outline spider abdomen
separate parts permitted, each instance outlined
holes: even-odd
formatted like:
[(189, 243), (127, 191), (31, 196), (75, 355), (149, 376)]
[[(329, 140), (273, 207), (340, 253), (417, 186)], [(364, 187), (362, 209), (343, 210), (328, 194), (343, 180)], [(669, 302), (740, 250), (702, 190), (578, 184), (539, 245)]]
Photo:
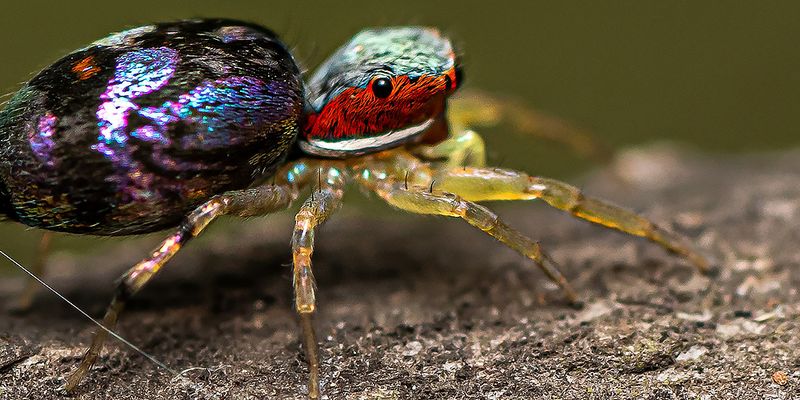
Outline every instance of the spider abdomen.
[(303, 89), (299, 69), (287, 49), (271, 31), (255, 25), (229, 20), (196, 20), (146, 26), (118, 33), (70, 54), (40, 72), (13, 97), (0, 114), (0, 213), (30, 226), (68, 232), (116, 235), (150, 232), (177, 224), (190, 210), (217, 193), (248, 187), (258, 177), (268, 174), (283, 162), (299, 131), (303, 102)]

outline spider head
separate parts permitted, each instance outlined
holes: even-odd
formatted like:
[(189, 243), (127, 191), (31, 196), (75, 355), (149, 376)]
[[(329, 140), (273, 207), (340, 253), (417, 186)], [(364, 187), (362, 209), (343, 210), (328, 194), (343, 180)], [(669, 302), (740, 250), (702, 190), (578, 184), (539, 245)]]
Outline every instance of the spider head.
[(371, 153), (413, 142), (434, 142), (443, 138), (447, 129), (444, 113), (446, 99), (461, 83), (460, 66), (450, 41), (434, 29), (419, 27), (396, 27), (365, 30), (357, 34), (323, 63), (311, 78), (308, 85), (308, 120), (299, 145), (303, 151), (318, 156), (343, 158)]

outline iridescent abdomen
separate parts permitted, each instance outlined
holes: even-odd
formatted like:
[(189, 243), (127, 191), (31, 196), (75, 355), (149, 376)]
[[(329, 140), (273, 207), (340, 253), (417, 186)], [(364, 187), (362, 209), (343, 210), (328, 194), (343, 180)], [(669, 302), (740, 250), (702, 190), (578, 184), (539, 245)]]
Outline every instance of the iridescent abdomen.
[(223, 20), (200, 20), (146, 26), (119, 33), (66, 56), (37, 75), (12, 98), (0, 115), (0, 213), (31, 226), (68, 232), (118, 235), (149, 232), (177, 224), (190, 210), (217, 193), (248, 187), (254, 180), (273, 171), (286, 156), (298, 132), (303, 100), (303, 90), (299, 70), (285, 46), (267, 29), (237, 21)]

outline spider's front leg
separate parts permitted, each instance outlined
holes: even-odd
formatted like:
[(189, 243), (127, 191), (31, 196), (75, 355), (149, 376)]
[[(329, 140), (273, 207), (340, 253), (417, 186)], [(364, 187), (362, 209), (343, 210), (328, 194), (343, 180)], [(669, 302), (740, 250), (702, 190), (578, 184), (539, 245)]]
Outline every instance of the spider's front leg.
[(599, 199), (585, 196), (578, 188), (553, 179), (530, 176), (522, 172), (504, 169), (463, 167), (465, 168), (446, 168), (432, 173), (433, 178), (440, 189), (458, 194), (471, 201), (542, 199), (550, 205), (580, 218), (633, 235), (646, 238), (660, 245), (669, 251), (683, 256), (704, 273), (709, 272), (710, 264), (707, 258), (701, 254), (681, 236), (667, 231), (649, 220), (633, 212)]
[(608, 146), (591, 135), (561, 119), (551, 116), (528, 107), (522, 102), (476, 90), (467, 90), (463, 90), (449, 101), (447, 115), (452, 136), (437, 145), (420, 147), (417, 152), (420, 156), (428, 160), (446, 160), (445, 164), (449, 166), (469, 165), (479, 167), (485, 166), (486, 151), (483, 139), (471, 128), (493, 126), (506, 122), (513, 130), (536, 138), (558, 143), (566, 146), (576, 153), (600, 163), (607, 163), (612, 158), (612, 151)]
[[(302, 186), (304, 177), (295, 175), (290, 171), (291, 182), (282, 182), (275, 185), (267, 185), (239, 191), (232, 191), (216, 196), (197, 208), (185, 218), (175, 233), (170, 236), (155, 249), (150, 257), (142, 261), (130, 269), (120, 278), (117, 289), (103, 319), (103, 325), (112, 330), (128, 300), (143, 288), (160, 269), (189, 241), (200, 234), (213, 220), (222, 215), (233, 215), (245, 217), (264, 215), (287, 208), (296, 197), (298, 189)], [(96, 360), (101, 351), (107, 335), (106, 330), (98, 330), (94, 334), (91, 346), (85, 354), (79, 366), (68, 379), (65, 387), (69, 392), (76, 387), (87, 373)]]
[(293, 267), (293, 282), (295, 294), (295, 306), (300, 318), (304, 344), (309, 365), (309, 383), (308, 390), (309, 398), (316, 399), (320, 397), (319, 378), (319, 357), (316, 336), (312, 323), (312, 319), (316, 306), (311, 258), (314, 250), (315, 229), (324, 222), (340, 207), (343, 194), (344, 180), (340, 171), (334, 167), (319, 171), (319, 185), (305, 202), (296, 216), (296, 222), (292, 237)]
[(369, 190), (375, 193), (391, 205), (402, 210), (419, 214), (437, 215), (460, 218), (493, 237), (502, 243), (535, 262), (551, 280), (555, 282), (563, 291), (570, 302), (577, 303), (577, 297), (571, 286), (560, 271), (558, 266), (542, 249), (539, 243), (534, 241), (510, 227), (489, 209), (441, 189), (414, 185), (408, 186), (407, 182), (398, 182), (405, 178), (384, 179), (364, 178), (380, 174), (358, 174), (360, 183)]
[[(494, 126), (505, 123), (517, 132), (564, 145), (576, 153), (599, 163), (605, 163), (611, 160), (613, 152), (607, 145), (592, 135), (580, 129), (561, 119), (546, 114), (531, 108), (520, 101), (505, 97), (496, 96), (483, 91), (473, 90), (463, 90), (451, 99), (448, 105), (447, 116), (456, 139), (464, 134), (471, 136), (478, 136), (468, 128)], [(482, 146), (483, 140), (469, 138), (460, 140), (474, 142), (472, 151), (478, 152), (482, 155), (485, 151), (476, 149), (478, 143)], [(463, 164), (481, 167), (485, 164)]]

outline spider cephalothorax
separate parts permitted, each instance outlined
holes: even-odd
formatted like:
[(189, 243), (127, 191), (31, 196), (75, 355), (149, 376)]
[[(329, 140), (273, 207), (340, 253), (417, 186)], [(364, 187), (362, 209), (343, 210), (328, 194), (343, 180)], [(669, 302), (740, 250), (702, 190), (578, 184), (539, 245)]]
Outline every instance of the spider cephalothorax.
[(447, 131), (444, 113), (446, 99), (461, 83), (460, 67), (450, 42), (435, 29), (418, 27), (400, 27), (365, 30), (355, 36), (323, 64), (311, 78), (308, 85), (308, 121), (299, 145), (306, 153), (328, 157), (350, 157), (374, 152), (409, 142), (421, 142), (432, 143), (443, 138)]

